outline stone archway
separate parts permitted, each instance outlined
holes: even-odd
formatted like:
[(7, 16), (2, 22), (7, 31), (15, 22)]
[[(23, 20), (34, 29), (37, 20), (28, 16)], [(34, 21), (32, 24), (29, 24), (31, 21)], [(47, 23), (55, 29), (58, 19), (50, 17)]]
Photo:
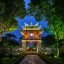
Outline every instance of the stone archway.
[[(35, 53), (33, 52), (39, 53), (41, 49), (41, 41), (33, 41), (32, 44), (34, 43), (34, 45), (31, 47), (30, 46), (27, 50), (28, 44), (31, 44), (30, 41), (27, 41), (22, 43), (23, 52), (33, 53), (31, 52)], [(35, 50), (34, 51), (34, 47), (33, 46), (35, 46)]]
[(36, 51), (37, 51), (37, 43), (35, 42), (29, 43), (31, 42), (27, 42), (26, 45), (26, 50), (31, 52)]

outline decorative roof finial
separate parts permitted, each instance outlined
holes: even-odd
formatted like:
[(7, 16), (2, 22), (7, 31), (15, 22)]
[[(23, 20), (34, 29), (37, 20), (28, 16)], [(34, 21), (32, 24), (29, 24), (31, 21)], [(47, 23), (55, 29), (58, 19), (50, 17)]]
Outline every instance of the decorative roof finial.
[(25, 26), (29, 26), (26, 22), (25, 25)]
[(38, 23), (34, 25), (34, 26), (38, 26)]

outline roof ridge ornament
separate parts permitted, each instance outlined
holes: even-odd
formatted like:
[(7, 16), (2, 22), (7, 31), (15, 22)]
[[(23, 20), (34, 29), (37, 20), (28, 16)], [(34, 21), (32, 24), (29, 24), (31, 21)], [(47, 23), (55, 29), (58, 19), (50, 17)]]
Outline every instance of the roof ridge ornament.
[(33, 26), (38, 26), (38, 21), (37, 23)]
[(26, 25), (24, 26), (38, 26), (38, 22), (34, 25), (33, 24), (31, 21), (30, 25), (25, 22), (24, 24)]
[(26, 22), (25, 25), (25, 26), (29, 26)]

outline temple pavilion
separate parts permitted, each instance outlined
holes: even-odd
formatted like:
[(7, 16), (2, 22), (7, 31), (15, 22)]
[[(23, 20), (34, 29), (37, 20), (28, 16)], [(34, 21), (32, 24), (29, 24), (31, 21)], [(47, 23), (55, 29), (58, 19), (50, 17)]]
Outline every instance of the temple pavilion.
[(21, 32), (22, 36), (23, 36), (21, 42), (22, 40), (22, 51), (25, 52), (38, 52), (36, 53), (40, 52), (41, 48), (41, 41), (42, 43), (40, 35), (43, 33), (43, 30), (41, 30), (41, 26), (40, 25), (39, 27), (37, 22), (34, 26), (31, 22), (31, 24), (29, 26), (26, 22), (24, 27), (23, 25)]

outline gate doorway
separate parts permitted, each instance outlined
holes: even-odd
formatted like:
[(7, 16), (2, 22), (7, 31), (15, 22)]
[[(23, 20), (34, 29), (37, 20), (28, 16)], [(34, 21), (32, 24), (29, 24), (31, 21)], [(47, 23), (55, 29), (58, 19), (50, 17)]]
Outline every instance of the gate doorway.
[(37, 43), (35, 42), (29, 43), (31, 42), (27, 42), (26, 45), (26, 51), (29, 52), (37, 52)]

